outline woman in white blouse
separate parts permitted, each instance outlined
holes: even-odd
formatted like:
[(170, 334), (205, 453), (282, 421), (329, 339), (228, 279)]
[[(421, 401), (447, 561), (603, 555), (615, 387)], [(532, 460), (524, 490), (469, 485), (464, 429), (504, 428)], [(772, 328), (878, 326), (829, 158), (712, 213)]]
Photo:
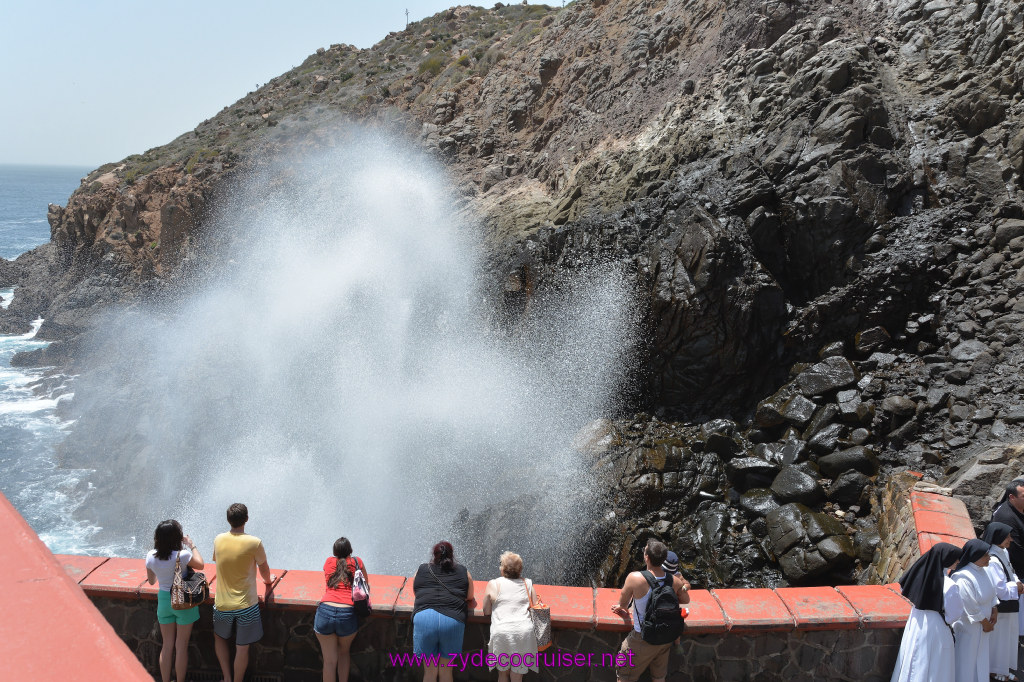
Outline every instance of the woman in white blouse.
[(179, 522), (172, 519), (159, 523), (154, 534), (154, 549), (149, 551), (146, 558), (147, 579), (149, 584), (159, 583), (157, 606), (157, 617), (162, 638), (162, 646), (158, 659), (162, 682), (171, 682), (172, 663), (179, 682), (185, 682), (188, 664), (188, 646), (194, 623), (199, 619), (199, 606), (181, 610), (172, 609), (170, 592), (176, 569), (179, 563), (184, 576), (189, 566), (196, 571), (204, 568), (204, 561), (198, 549), (188, 536), (184, 534)]
[(961, 555), (961, 549), (947, 543), (938, 543), (918, 559), (899, 580), (902, 594), (914, 604), (905, 626), (898, 657), (892, 677), (892, 682), (954, 682), (954, 647), (953, 638), (947, 625), (959, 618), (962, 608), (958, 587), (945, 573), (945, 569), (953, 565)]
[(1014, 572), (1012, 567), (1007, 549), (1012, 541), (1010, 526), (999, 522), (992, 522), (987, 527), (982, 539), (992, 545), (989, 551), (991, 559), (986, 569), (995, 588), (999, 603), (999, 617), (993, 631), (989, 636), (989, 656), (990, 672), (999, 680), (1012, 680), (1011, 671), (1017, 667), (1017, 657), (1019, 626), (1017, 612), (1019, 608), (1018, 596), (1024, 591), (1024, 586)]
[(990, 560), (989, 550), (992, 545), (980, 539), (972, 539), (965, 544), (961, 557), (950, 576), (958, 587), (963, 604), (963, 614), (952, 624), (955, 642), (955, 682), (989, 682), (989, 658), (988, 637), (996, 625), (998, 600), (995, 588), (985, 568)]

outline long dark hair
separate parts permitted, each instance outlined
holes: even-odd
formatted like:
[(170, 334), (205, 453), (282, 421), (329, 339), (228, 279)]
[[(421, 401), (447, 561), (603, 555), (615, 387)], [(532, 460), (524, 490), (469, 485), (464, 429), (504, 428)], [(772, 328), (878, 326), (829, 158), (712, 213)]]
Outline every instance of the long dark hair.
[(178, 521), (172, 519), (160, 522), (157, 527), (154, 533), (154, 548), (156, 551), (156, 558), (162, 560), (168, 560), (172, 551), (180, 551), (182, 548), (183, 536), (184, 538), (182, 527)]
[(332, 589), (336, 588), (340, 585), (351, 585), (351, 579), (347, 567), (347, 559), (352, 555), (352, 549), (350, 541), (344, 537), (340, 537), (335, 542), (333, 546), (333, 554), (337, 559), (335, 570), (329, 578), (327, 582), (327, 586)]
[(434, 545), (432, 552), (432, 558), (430, 563), (439, 566), (444, 571), (449, 572), (453, 570), (455, 564), (452, 543), (445, 541), (441, 541)]

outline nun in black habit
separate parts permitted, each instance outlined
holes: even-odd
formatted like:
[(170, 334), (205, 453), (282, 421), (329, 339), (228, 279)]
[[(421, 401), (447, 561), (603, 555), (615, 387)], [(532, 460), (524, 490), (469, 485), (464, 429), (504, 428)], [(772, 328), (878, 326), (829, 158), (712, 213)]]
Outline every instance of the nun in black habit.
[(954, 641), (948, 625), (960, 616), (962, 605), (957, 587), (945, 572), (962, 554), (961, 549), (947, 543), (939, 543), (920, 557), (899, 580), (902, 595), (914, 604), (905, 627), (898, 657), (891, 682), (954, 682)]

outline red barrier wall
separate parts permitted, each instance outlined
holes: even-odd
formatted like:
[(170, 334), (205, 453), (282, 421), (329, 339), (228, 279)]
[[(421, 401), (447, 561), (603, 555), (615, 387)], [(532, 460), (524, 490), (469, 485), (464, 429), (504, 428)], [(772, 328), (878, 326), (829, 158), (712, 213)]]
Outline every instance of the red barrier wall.
[[(690, 615), (687, 620), (687, 633), (695, 635), (734, 632), (855, 629), (860, 628), (902, 628), (910, 611), (910, 604), (891, 586), (857, 585), (837, 587), (696, 590), (691, 594)], [(144, 559), (131, 559), (58, 555), (57, 559), (90, 597), (156, 600), (156, 589), (145, 582)], [(537, 592), (551, 608), (552, 626), (558, 629), (590, 629), (626, 632), (630, 626), (623, 618), (612, 613), (609, 607), (618, 601), (618, 589), (591, 588), (537, 585)], [(260, 601), (270, 608), (314, 610), (323, 591), (323, 572), (273, 569), (279, 577), (268, 594), (261, 585)], [(412, 580), (401, 576), (371, 575), (373, 611), (377, 616), (406, 618), (411, 615), (413, 603)], [(489, 623), (476, 603), (470, 615), (470, 622)], [(213, 590), (216, 579), (216, 568), (214, 562), (207, 562), (205, 572)], [(476, 594), (483, 594), (487, 583), (476, 581)]]
[(92, 682), (129, 681), (151, 682), (152, 678), (73, 579), (69, 578), (62, 562), (58, 561), (4, 496), (0, 494), (0, 620), (0, 676), (5, 680), (22, 680), (36, 682), (52, 680), (79, 680)]

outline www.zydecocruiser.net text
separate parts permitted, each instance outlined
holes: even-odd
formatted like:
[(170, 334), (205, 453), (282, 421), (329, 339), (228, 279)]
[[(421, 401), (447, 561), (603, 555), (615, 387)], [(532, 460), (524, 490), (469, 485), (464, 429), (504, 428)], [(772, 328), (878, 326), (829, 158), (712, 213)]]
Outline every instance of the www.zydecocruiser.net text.
[(579, 667), (634, 667), (632, 651), (612, 653), (574, 653), (563, 651), (528, 653), (496, 654), (481, 650), (471, 653), (443, 654), (429, 655), (405, 653), (388, 653), (391, 667), (419, 667), (424, 666), (453, 668), (463, 671), (470, 667), (521, 667), (556, 668)]

